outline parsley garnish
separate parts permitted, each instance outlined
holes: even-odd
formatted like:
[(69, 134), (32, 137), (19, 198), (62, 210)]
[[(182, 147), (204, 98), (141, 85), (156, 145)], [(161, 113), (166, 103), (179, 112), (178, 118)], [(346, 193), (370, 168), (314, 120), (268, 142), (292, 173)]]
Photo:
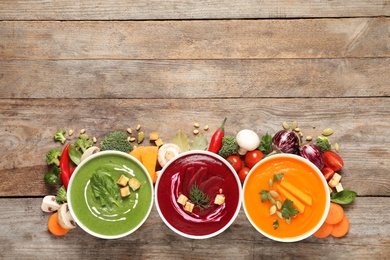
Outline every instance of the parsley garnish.
[(261, 194), (261, 201), (264, 202), (268, 199), (272, 198), (271, 197), (270, 193), (268, 192), (270, 191), (264, 190), (260, 191), (259, 194)]
[(287, 220), (291, 219), (291, 217), (295, 216), (300, 212), (295, 208), (293, 206), (293, 201), (287, 199), (283, 202), (282, 207), (282, 216)]
[(274, 173), (274, 181), (279, 181), (283, 179), (284, 175), (283, 173), (279, 173), (279, 174)]
[(275, 220), (273, 223), (274, 230), (275, 230), (279, 227), (279, 223), (278, 220)]
[(261, 139), (260, 145), (259, 146), (259, 150), (261, 151), (265, 154), (269, 154), (271, 152), (272, 136), (268, 133), (266, 133)]

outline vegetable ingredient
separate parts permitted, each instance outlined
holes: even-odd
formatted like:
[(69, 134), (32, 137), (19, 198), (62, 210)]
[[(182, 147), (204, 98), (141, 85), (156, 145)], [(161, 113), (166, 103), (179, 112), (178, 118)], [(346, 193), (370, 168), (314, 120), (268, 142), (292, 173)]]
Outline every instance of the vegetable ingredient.
[(158, 149), (158, 161), (160, 166), (163, 167), (167, 164), (166, 163), (178, 155), (181, 151), (180, 152), (180, 147), (173, 143), (167, 143), (163, 145)]
[(192, 202), (202, 210), (210, 207), (209, 202), (210, 202), (210, 198), (200, 189), (199, 188), (197, 184), (196, 184), (192, 186), (190, 191), (190, 195), (189, 197)]
[(282, 207), (282, 217), (286, 219), (287, 221), (291, 221), (291, 217), (293, 217), (297, 215), (298, 214), (298, 210), (293, 206), (294, 202), (288, 199), (287, 199), (283, 202)]
[(90, 182), (91, 188), (94, 196), (99, 202), (102, 207), (108, 209), (108, 211), (111, 211), (114, 205), (120, 207), (120, 196), (119, 189), (112, 177), (107, 173), (101, 170), (97, 170), (91, 177)]
[(66, 130), (58, 130), (55, 134), (54, 136), (54, 140), (57, 141), (62, 142), (60, 143), (64, 144), (66, 140), (66, 137), (64, 136), (66, 132)]
[(61, 156), (60, 161), (60, 165), (61, 173), (60, 175), (62, 182), (66, 189), (67, 189), (68, 185), (71, 175), (70, 163), (69, 150), (70, 144), (67, 144), (63, 150)]
[(60, 182), (60, 177), (56, 174), (53, 172), (49, 172), (44, 175), (44, 179), (45, 183), (52, 185), (59, 184)]
[(81, 162), (91, 155), (96, 153), (100, 151), (100, 148), (96, 146), (92, 146), (85, 150), (85, 151), (82, 155), (80, 159), (80, 163)]
[(125, 132), (119, 131), (115, 131), (107, 134), (103, 139), (103, 140), (100, 145), (100, 149), (103, 151), (108, 150), (114, 150), (121, 151), (127, 153), (128, 153), (133, 150), (133, 146), (127, 139), (127, 135)]
[(248, 151), (252, 151), (258, 148), (260, 144), (260, 139), (258, 135), (253, 131), (248, 129), (244, 129), (240, 131), (239, 131), (236, 136), (236, 141), (239, 147), (238, 152), (238, 154), (243, 155), (245, 155)]
[(321, 170), (324, 166), (324, 159), (323, 155), (316, 145), (312, 144), (308, 144), (301, 147), (300, 153), (301, 157), (305, 158), (314, 164), (317, 168)]
[(240, 173), (239, 172), (242, 168), (243, 167), (243, 163), (240, 157), (236, 155), (232, 155), (226, 158), (226, 159), (231, 166), (233, 167), (236, 172), (236, 173)]
[(331, 196), (331, 202), (333, 202), (339, 204), (343, 204), (343, 205), (351, 203), (355, 198), (357, 195), (358, 194), (354, 191), (350, 190), (343, 190), (341, 191), (336, 193)]
[(328, 138), (327, 137), (319, 136), (318, 136), (316, 140), (316, 146), (321, 150), (319, 151), (324, 152), (330, 150), (331, 150), (331, 143), (330, 143)]
[(238, 146), (235, 138), (233, 137), (235, 136), (227, 135), (222, 138), (222, 145), (218, 152), (218, 153), (221, 157), (226, 158), (230, 156), (231, 155), (237, 154), (238, 148)]
[(144, 165), (148, 172), (151, 178), (153, 183), (155, 183), (157, 179), (156, 169), (158, 154), (158, 147), (154, 146), (147, 146), (141, 149), (141, 160), (143, 165)]
[(202, 134), (200, 134), (195, 137), (191, 143), (190, 148), (190, 150), (207, 150), (208, 144), (208, 142), (206, 136)]
[(258, 148), (259, 150), (265, 154), (270, 154), (268, 153), (272, 152), (272, 136), (268, 133), (266, 133), (261, 139), (260, 144)]
[(279, 183), (281, 184), (280, 185), (287, 190), (293, 195), (297, 197), (297, 199), (309, 206), (313, 205), (312, 204), (312, 197), (308, 194), (304, 192), (289, 182), (283, 181)]
[(331, 233), (332, 236), (338, 238), (345, 236), (348, 232), (350, 227), (350, 224), (348, 218), (344, 215), (342, 219), (339, 223), (335, 224), (334, 223), (333, 229)]
[(59, 166), (59, 159), (61, 155), (61, 150), (57, 149), (58, 148), (54, 148), (50, 150), (49, 151), (46, 155), (46, 163), (49, 165), (55, 164), (55, 165)]
[(56, 202), (60, 204), (66, 203), (67, 201), (67, 192), (64, 186), (61, 186), (57, 192), (56, 196), (55, 197)]
[(128, 153), (133, 156), (137, 159), (142, 163), (141, 154), (141, 150), (145, 147), (141, 145), (142, 146), (137, 146), (135, 149)]
[(272, 144), (283, 153), (286, 153), (297, 154), (299, 150), (299, 139), (298, 135), (294, 132), (289, 130), (281, 130), (274, 135), (272, 139)]
[(280, 186), (277, 186), (277, 189), (282, 196), (287, 200), (289, 200), (293, 202), (295, 208), (302, 214), (303, 214), (305, 209), (305, 205), (292, 194), (287, 190), (284, 188)]
[(249, 168), (251, 169), (257, 163), (261, 160), (263, 159), (264, 155), (261, 151), (257, 150), (253, 150), (246, 153), (245, 158), (245, 165)]
[(211, 139), (210, 144), (208, 150), (209, 151), (217, 154), (220, 149), (221, 148), (224, 135), (224, 126), (226, 122), (227, 118), (225, 118), (222, 124), (219, 129), (215, 131)]
[(58, 222), (58, 212), (54, 212), (49, 218), (48, 223), (48, 229), (53, 235), (60, 236), (64, 235), (70, 231), (70, 229), (66, 229), (61, 226)]
[(338, 204), (331, 202), (330, 205), (329, 212), (325, 220), (326, 223), (331, 224), (335, 224), (339, 223), (342, 219), (344, 215), (344, 211), (342, 207)]
[(313, 235), (318, 238), (324, 238), (330, 235), (331, 235), (334, 225), (324, 222), (322, 225)]
[(81, 159), (82, 153), (78, 150), (77, 149), (75, 146), (76, 145), (70, 145), (69, 147), (68, 154), (69, 152), (69, 157), (71, 160), (75, 165), (79, 165), (81, 161)]
[(187, 135), (185, 134), (180, 130), (178, 130), (175, 135), (173, 139), (173, 143), (180, 147), (181, 152), (185, 152), (190, 150), (190, 144)]
[(244, 167), (239, 171), (238, 175), (241, 182), (243, 184), (250, 170), (248, 167)]
[(76, 228), (76, 225), (70, 213), (69, 208), (67, 203), (63, 203), (58, 210), (58, 222), (62, 228), (63, 227), (65, 229), (72, 229)]
[(344, 163), (340, 156), (334, 152), (329, 150), (323, 153), (324, 159), (324, 165), (328, 167), (335, 171), (339, 171), (344, 165)]
[(91, 141), (87, 139), (82, 138), (78, 138), (74, 144), (75, 148), (81, 152), (82, 153), (83, 153), (89, 148), (93, 145), (93, 141)]
[(327, 181), (329, 181), (331, 178), (332, 180), (332, 178), (335, 173), (331, 168), (327, 167), (323, 167), (321, 170), (322, 173)]
[(42, 211), (47, 212), (52, 212), (56, 211), (60, 208), (60, 204), (56, 201), (56, 197), (53, 195), (48, 195), (43, 198), (43, 200), (41, 206)]

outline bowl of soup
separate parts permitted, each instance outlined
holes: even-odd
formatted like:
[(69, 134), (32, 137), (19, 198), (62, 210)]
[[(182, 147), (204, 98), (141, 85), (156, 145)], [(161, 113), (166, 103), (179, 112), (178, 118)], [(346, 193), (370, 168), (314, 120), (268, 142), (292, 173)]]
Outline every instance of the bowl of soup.
[(249, 221), (254, 228), (263, 235), (273, 240), (281, 242), (295, 242), (305, 239), (318, 230), (325, 220), (329, 210), (330, 200), (330, 195), (328, 186), (326, 181), (320, 170), (308, 160), (297, 155), (289, 154), (277, 154), (268, 157), (257, 163), (249, 172), (243, 186), (243, 205), (244, 211)]
[(67, 197), (70, 213), (78, 226), (88, 233), (96, 237), (106, 239), (117, 239), (128, 235), (136, 231), (146, 220), (150, 213), (153, 203), (153, 186), (152, 181), (145, 167), (135, 158), (129, 154), (117, 151), (102, 151), (88, 157), (79, 164), (73, 174), (69, 182), (67, 192)]
[(206, 151), (191, 151), (182, 153), (167, 163), (162, 170), (155, 187), (155, 201), (157, 210), (164, 223), (175, 233), (187, 238), (196, 239), (204, 239), (213, 237), (221, 233), (229, 227), (235, 220), (239, 212), (242, 201), (242, 190), (240, 181), (232, 166), (223, 158), (216, 154)]

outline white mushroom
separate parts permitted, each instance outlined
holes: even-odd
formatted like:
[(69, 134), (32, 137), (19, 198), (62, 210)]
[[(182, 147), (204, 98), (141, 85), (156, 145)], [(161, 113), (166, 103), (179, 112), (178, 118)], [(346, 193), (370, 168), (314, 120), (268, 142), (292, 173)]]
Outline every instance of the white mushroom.
[(167, 162), (176, 156), (181, 152), (181, 150), (179, 146), (173, 143), (165, 143), (167, 144), (163, 144), (159, 149), (158, 154), (158, 161), (161, 167), (164, 167)]
[(92, 146), (90, 147), (86, 150), (85, 151), (82, 155), (80, 159), (80, 162), (84, 160), (91, 155), (96, 153), (100, 151), (100, 148), (95, 146)]
[(54, 195), (49, 195), (44, 197), (41, 205), (41, 209), (45, 212), (52, 212), (56, 211), (60, 208), (60, 204), (56, 201), (56, 199)]
[(253, 131), (248, 129), (244, 129), (244, 130), (239, 131), (236, 136), (236, 140), (239, 147), (238, 152), (241, 155), (245, 155), (248, 151), (252, 151), (258, 148), (260, 144), (260, 139), (258, 135)]
[(63, 204), (62, 203), (58, 211), (58, 222), (61, 226), (62, 227), (66, 229), (73, 229), (77, 226), (76, 225), (70, 213), (67, 202)]

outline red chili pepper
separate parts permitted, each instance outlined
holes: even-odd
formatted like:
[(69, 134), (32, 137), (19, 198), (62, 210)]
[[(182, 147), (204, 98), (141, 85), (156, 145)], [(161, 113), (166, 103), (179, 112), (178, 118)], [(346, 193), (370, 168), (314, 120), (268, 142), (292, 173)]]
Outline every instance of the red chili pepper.
[(324, 162), (325, 166), (330, 168), (334, 171), (337, 171), (341, 169), (344, 165), (344, 163), (340, 156), (334, 152), (330, 150), (323, 152), (324, 160)]
[(67, 190), (68, 185), (71, 175), (70, 162), (70, 158), (68, 152), (70, 144), (67, 144), (62, 152), (60, 159), (60, 164), (59, 166), (61, 170), (61, 172), (60, 176), (64, 186)]
[(208, 150), (209, 151), (214, 153), (218, 153), (222, 145), (222, 140), (224, 136), (224, 126), (227, 119), (228, 118), (225, 118), (221, 126), (218, 130), (216, 130), (211, 139), (210, 144)]

